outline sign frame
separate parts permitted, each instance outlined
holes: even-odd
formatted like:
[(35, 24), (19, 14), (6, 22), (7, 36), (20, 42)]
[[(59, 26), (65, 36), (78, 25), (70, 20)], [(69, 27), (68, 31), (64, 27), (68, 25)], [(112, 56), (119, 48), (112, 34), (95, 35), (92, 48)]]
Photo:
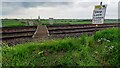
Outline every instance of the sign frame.
[(104, 22), (106, 11), (107, 5), (105, 5), (99, 4), (101, 5), (97, 5), (94, 7), (92, 19), (92, 24), (103, 24)]

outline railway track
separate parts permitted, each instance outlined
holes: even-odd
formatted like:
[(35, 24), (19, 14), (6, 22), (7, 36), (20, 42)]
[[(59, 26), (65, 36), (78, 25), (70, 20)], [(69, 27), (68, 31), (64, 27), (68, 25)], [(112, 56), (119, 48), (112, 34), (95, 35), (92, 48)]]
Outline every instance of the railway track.
[(37, 26), (20, 26), (22, 27), (18, 26), (20, 27), (6, 27), (0, 28), (2, 31), (3, 32), (0, 32), (2, 35), (0, 38), (2, 41), (2, 42), (7, 43), (8, 43), (8, 45), (18, 44), (24, 42), (31, 41), (32, 39), (32, 37), (36, 30)]
[(111, 23), (109, 24), (96, 24), (98, 25), (94, 24), (81, 24), (67, 25), (60, 25), (52, 26), (54, 25), (48, 26), (47, 26), (50, 36), (54, 38), (54, 37), (59, 38), (63, 37), (61, 38), (63, 38), (67, 36), (68, 36), (72, 37), (70, 36), (74, 37), (72, 36), (76, 37), (86, 33), (87, 34), (91, 35), (92, 34), (97, 31), (102, 30), (108, 28), (116, 27), (120, 27), (120, 23)]
[[(110, 24), (97, 24), (99, 25), (93, 24), (82, 24), (66, 25), (52, 25), (46, 26), (47, 30), (46, 32), (48, 32), (49, 38), (62, 38), (72, 36), (72, 37), (76, 37), (86, 33), (90, 35), (94, 33), (96, 31), (102, 30), (107, 28), (116, 27), (120, 27), (120, 23), (112, 23)], [(22, 27), (18, 26), (20, 27), (6, 27), (0, 28), (1, 29), (3, 30), (1, 32), (0, 30), (0, 34), (2, 34), (2, 37), (1, 35), (0, 40), (2, 40), (4, 42), (10, 44), (8, 45), (18, 44), (23, 42), (32, 41), (33, 38), (32, 38), (34, 34), (35, 34), (37, 30), (37, 26), (20, 26)], [(42, 33), (42, 30), (41, 32), (39, 31), (37, 32)]]

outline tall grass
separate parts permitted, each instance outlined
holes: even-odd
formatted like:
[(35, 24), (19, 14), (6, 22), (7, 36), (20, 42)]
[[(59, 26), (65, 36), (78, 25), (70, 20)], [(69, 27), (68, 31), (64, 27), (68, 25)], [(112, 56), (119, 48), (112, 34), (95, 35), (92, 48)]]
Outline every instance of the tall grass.
[[(3, 44), (3, 52), (2, 50), (3, 56), (3, 66), (104, 66), (102, 65), (109, 66), (115, 66), (113, 65), (119, 66), (120, 64), (119, 59), (120, 55), (119, 54), (120, 50), (119, 45), (120, 42), (117, 42), (117, 40), (119, 40), (116, 35), (118, 31), (117, 30), (119, 29), (115, 28), (111, 28), (113, 29), (109, 29), (101, 31), (96, 32), (94, 35), (90, 36), (84, 35), (77, 38), (69, 38), (54, 40), (47, 41), (34, 43), (35, 42), (33, 42), (22, 44), (17, 45), (13, 47), (9, 47), (5, 44), (4, 46)], [(109, 37), (107, 37), (105, 33), (108, 33), (108, 36)], [(105, 38), (104, 40), (100, 38)], [(109, 35), (109, 33), (110, 33), (112, 34)], [(110, 40), (110, 42), (107, 41)]]

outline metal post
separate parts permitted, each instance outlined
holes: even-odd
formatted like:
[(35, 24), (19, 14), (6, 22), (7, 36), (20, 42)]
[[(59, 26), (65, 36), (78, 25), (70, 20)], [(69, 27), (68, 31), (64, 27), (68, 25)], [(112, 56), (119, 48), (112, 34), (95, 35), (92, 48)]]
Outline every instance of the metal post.
[(100, 5), (102, 5), (102, 2), (100, 2)]
[(98, 25), (96, 23), (95, 32), (97, 31), (97, 27)]

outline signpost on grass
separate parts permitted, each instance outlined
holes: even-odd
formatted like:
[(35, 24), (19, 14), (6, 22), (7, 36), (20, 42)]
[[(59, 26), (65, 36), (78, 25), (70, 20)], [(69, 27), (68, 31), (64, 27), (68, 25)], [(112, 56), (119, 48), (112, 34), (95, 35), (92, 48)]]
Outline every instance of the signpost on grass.
[(104, 22), (105, 15), (106, 11), (107, 5), (102, 5), (102, 1), (100, 4), (101, 5), (96, 5), (93, 11), (93, 15), (92, 24), (103, 24)]
[(33, 22), (31, 21), (27, 22), (29, 23), (29, 26), (33, 26)]
[(40, 21), (40, 16), (38, 16), (38, 21)]
[(54, 22), (54, 19), (53, 18), (49, 18), (49, 23), (51, 26)]

